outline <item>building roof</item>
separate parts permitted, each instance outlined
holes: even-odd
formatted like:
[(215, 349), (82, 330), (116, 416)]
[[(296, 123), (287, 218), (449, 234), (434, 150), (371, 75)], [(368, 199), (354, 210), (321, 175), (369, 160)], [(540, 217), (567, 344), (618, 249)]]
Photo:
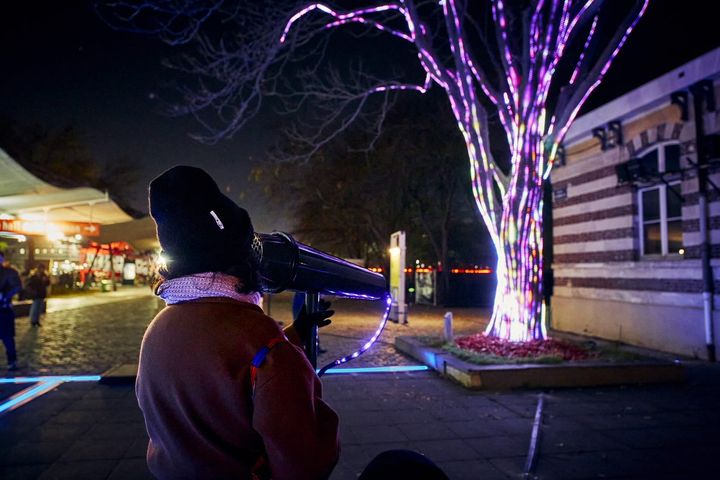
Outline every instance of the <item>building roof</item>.
[(97, 241), (102, 244), (119, 241), (124, 241), (131, 244), (138, 251), (154, 250), (160, 247), (156, 234), (156, 225), (151, 216), (147, 216), (142, 218), (106, 226), (101, 229), (100, 235)]
[(606, 124), (612, 121), (620, 120), (626, 122), (666, 105), (670, 104), (670, 96), (673, 92), (683, 90), (704, 79), (715, 79), (720, 78), (720, 47), (719, 47), (637, 88), (577, 118), (571, 126), (564, 141), (566, 147), (583, 140), (592, 135), (592, 129)]
[(45, 221), (57, 221), (93, 222), (105, 225), (129, 221), (131, 217), (109, 198), (108, 194), (95, 189), (86, 187), (65, 189), (53, 186), (30, 173), (9, 156), (6, 152), (0, 149), (0, 214), (13, 215), (42, 214)]

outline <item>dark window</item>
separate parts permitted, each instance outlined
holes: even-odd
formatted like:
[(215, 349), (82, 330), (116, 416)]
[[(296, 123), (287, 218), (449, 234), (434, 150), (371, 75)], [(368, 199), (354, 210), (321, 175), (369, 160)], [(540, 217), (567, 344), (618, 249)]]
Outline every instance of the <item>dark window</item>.
[(684, 252), (683, 247), (683, 243), (682, 220), (674, 220), (672, 221), (668, 221), (667, 228), (668, 250), (668, 254), (681, 254)]
[(644, 255), (651, 255), (655, 254), (658, 255), (662, 254), (661, 228), (660, 223), (654, 223), (650, 224), (645, 224), (644, 229), (644, 237), (643, 241), (644, 247)]
[(651, 176), (656, 174), (659, 172), (658, 157), (658, 150), (656, 149), (640, 157), (640, 163), (643, 175), (646, 176)]
[(656, 188), (649, 190), (642, 191), (643, 207), (643, 222), (660, 220), (660, 190)]
[(673, 188), (667, 188), (666, 192), (667, 212), (667, 216), (668, 220), (676, 218), (680, 218), (682, 215), (682, 203), (681, 199), (679, 195), (681, 194), (680, 190), (681, 184), (675, 184), (671, 186)]
[(665, 172), (676, 172), (680, 170), (680, 156), (681, 152), (679, 144), (672, 144), (664, 147), (665, 161)]

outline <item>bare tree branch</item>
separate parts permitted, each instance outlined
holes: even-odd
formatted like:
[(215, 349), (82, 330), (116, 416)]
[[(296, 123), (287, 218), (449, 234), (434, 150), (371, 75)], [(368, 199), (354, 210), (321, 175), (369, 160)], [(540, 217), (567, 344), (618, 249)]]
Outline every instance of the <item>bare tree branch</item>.
[(562, 94), (556, 107), (556, 114), (553, 125), (556, 129), (555, 143), (561, 141), (575, 116), (592, 91), (599, 85), (615, 57), (644, 12), (649, 4), (649, 0), (636, 0), (632, 8), (622, 21), (612, 38), (607, 42), (606, 46), (595, 63), (583, 80), (568, 87)]

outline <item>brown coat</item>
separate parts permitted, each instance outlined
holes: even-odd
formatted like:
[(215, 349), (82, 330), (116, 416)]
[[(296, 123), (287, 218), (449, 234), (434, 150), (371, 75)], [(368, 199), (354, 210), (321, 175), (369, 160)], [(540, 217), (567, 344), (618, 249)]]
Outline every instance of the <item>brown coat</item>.
[[(321, 383), (300, 348), (288, 342), (282, 342), (273, 348), (258, 371), (254, 401), (251, 394), (250, 367), (254, 355), (272, 339), (283, 334), (275, 321), (254, 305), (225, 298), (205, 298), (167, 307), (159, 313), (147, 329), (142, 343), (136, 388), (136, 392), (150, 438), (147, 459), (151, 473), (160, 478), (249, 478), (251, 469), (264, 449), (267, 455), (274, 480), (320, 479), (329, 476), (339, 457), (338, 416), (321, 398)], [(288, 332), (289, 338), (297, 340), (294, 332)]]

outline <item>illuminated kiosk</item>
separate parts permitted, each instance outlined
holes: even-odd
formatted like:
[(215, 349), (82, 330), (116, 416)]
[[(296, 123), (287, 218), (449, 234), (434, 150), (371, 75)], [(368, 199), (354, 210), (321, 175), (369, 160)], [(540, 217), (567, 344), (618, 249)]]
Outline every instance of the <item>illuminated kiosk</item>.
[(74, 278), (83, 268), (83, 245), (99, 239), (102, 226), (132, 220), (132, 218), (110, 199), (108, 194), (92, 188), (59, 188), (40, 179), (29, 172), (15, 161), (4, 151), (0, 150), (0, 241), (7, 244), (6, 260), (19, 270), (25, 272), (41, 263), (45, 264), (56, 283), (62, 278)]
[(390, 291), (392, 298), (392, 302), (389, 319), (392, 321), (403, 324), (407, 324), (406, 281), (405, 275), (406, 257), (406, 235), (404, 231), (399, 231), (391, 234), (391, 239), (389, 252), (390, 256)]

